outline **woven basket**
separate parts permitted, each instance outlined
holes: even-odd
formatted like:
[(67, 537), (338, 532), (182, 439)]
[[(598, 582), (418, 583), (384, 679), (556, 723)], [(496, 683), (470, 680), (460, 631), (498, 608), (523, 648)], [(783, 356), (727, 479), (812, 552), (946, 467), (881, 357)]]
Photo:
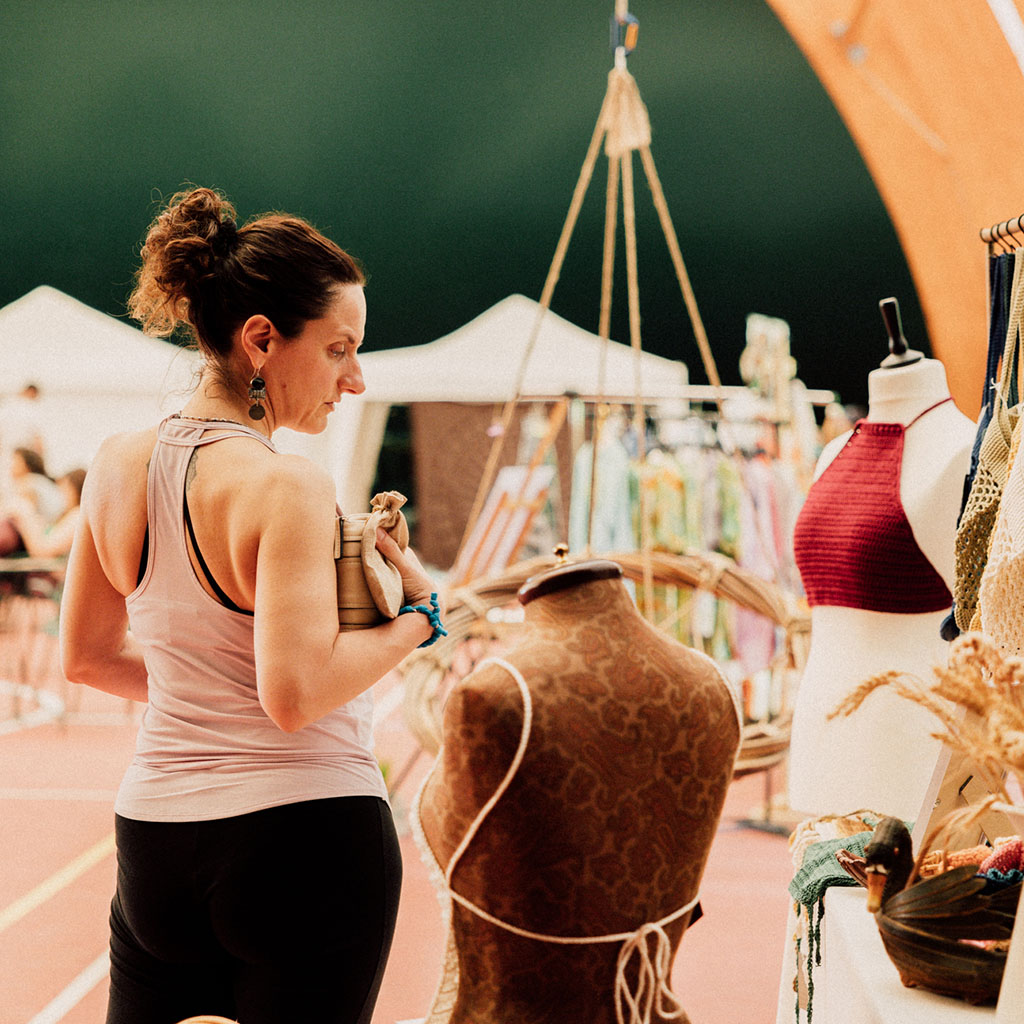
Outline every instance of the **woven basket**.
[[(519, 627), (513, 624), (488, 621), (488, 611), (508, 605), (527, 578), (555, 565), (553, 558), (538, 558), (509, 567), (502, 575), (476, 581), (450, 593), (445, 623), (450, 634), (431, 647), (413, 652), (403, 664), (404, 686), (404, 717), (411, 732), (428, 754), (437, 754), (442, 740), (441, 717), (445, 698), (452, 684), (469, 673), (477, 660), (493, 652), (494, 647), (513, 641)], [(724, 555), (699, 552), (680, 554), (650, 552), (648, 565), (655, 585), (690, 590), (699, 589), (763, 615), (783, 629), (786, 647), (771, 667), (773, 671), (800, 672), (805, 664), (810, 633), (810, 617), (798, 608), (796, 599), (774, 584), (743, 569)], [(788, 752), (792, 713), (787, 709), (770, 722), (755, 722), (744, 726), (734, 776), (765, 770), (780, 762)], [(601, 555), (620, 564), (626, 577), (640, 583), (644, 578), (646, 556), (637, 552)]]
[(977, 823), (997, 800), (992, 795), (979, 804), (956, 809), (942, 818), (924, 837), (906, 888), (887, 899), (874, 915), (885, 949), (905, 986), (921, 988), (973, 1004), (994, 1003), (998, 997), (1007, 961), (1006, 949), (977, 945), (964, 939), (1005, 942), (1012, 937), (1020, 891), (1020, 884), (982, 896), (986, 883), (976, 875), (978, 864), (969, 863), (946, 869), (914, 885), (925, 862), (953, 836)]
[(915, 928), (886, 916), (882, 910), (875, 915), (883, 943), (905, 986), (923, 988), (939, 994), (960, 999), (972, 1004), (994, 1003), (998, 997), (1008, 953), (1002, 950), (983, 948)]

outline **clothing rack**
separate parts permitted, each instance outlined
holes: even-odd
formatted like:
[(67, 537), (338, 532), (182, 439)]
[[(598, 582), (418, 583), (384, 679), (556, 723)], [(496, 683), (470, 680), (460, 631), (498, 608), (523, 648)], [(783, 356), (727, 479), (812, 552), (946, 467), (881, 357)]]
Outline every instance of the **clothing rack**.
[(1000, 245), (1006, 242), (1017, 243), (1017, 232), (1021, 235), (1020, 244), (1024, 244), (1024, 213), (1018, 216), (994, 225), (980, 229), (979, 233), (981, 240), (988, 244), (990, 255), (994, 245)]
[[(680, 400), (698, 402), (717, 402), (718, 398), (747, 397), (752, 393), (751, 388), (745, 385), (682, 385), (663, 395), (645, 391), (643, 395), (644, 402), (655, 404), (661, 401)], [(520, 395), (518, 400), (523, 403), (556, 401), (559, 397), (578, 399), (588, 403), (606, 403), (626, 405), (635, 403), (637, 397), (635, 392), (631, 394), (620, 394), (608, 393), (600, 395), (571, 394), (563, 396), (541, 395)], [(837, 394), (831, 390), (821, 389), (808, 389), (806, 393), (811, 405), (826, 406), (839, 400)]]

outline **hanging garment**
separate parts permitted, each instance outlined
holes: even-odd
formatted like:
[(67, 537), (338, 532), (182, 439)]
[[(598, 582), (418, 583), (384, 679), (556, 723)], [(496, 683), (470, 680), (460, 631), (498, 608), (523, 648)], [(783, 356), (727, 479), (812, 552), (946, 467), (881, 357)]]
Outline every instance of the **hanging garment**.
[[(1012, 285), (1014, 276), (1015, 254), (1002, 253), (989, 260), (989, 291), (991, 302), (986, 370), (979, 419), (968, 472), (964, 480), (960, 511), (957, 522), (959, 528), (978, 469), (980, 449), (994, 411), (997, 392), (1000, 363), (1006, 338), (1010, 313)], [(941, 632), (942, 638), (950, 642), (960, 634), (955, 607), (942, 623)], [(1010, 387), (1011, 396), (1015, 396), (1017, 388), (1014, 365), (1011, 369)], [(1011, 406), (1016, 400), (1011, 397)]]
[(1018, 657), (1024, 650), (1024, 463), (1019, 453), (1023, 420), (1019, 419), (1014, 430), (1009, 461), (1010, 466), (993, 533), (988, 557), (979, 586), (978, 607), (981, 628), (1005, 652)]
[(590, 507), (591, 487), (592, 445), (589, 441), (581, 445), (574, 460), (569, 525), (569, 543), (571, 552), (583, 552), (588, 546), (598, 552), (631, 551), (637, 548), (632, 522), (630, 489), (631, 467), (628, 453), (617, 439), (602, 439), (598, 446), (596, 473), (592, 511)]
[[(1000, 363), (1006, 341), (1009, 323), (1011, 303), (1011, 294), (1014, 277), (1015, 255), (1011, 253), (1002, 253), (990, 262), (990, 282), (991, 310), (986, 370), (978, 428), (972, 451), (970, 467), (964, 486), (963, 503), (965, 505), (978, 465), (979, 452), (985, 431), (993, 415), (997, 391)], [(1012, 365), (1009, 383), (1012, 395), (1016, 395), (1018, 384), (1016, 377), (1016, 366)]]
[[(763, 579), (775, 582), (778, 578), (779, 563), (778, 552), (783, 543), (779, 533), (779, 522), (774, 480), (768, 459), (759, 456), (742, 462), (739, 467), (742, 484), (740, 495), (741, 546), (736, 560), (740, 567)], [(776, 648), (776, 626), (766, 615), (738, 606), (734, 612), (735, 652), (748, 676), (770, 664)]]
[(1011, 439), (1020, 412), (1016, 377), (1020, 348), (1020, 326), (1024, 300), (1024, 249), (1018, 249), (1015, 260), (1010, 313), (999, 381), (993, 397), (993, 412), (980, 444), (976, 471), (957, 528), (954, 592), (955, 600), (955, 624), (962, 630), (974, 628), (980, 582), (988, 556), (990, 542), (1007, 476)]
[(902, 504), (900, 493), (904, 432), (931, 410), (953, 399), (947, 398), (925, 410), (907, 424), (858, 421), (849, 440), (811, 488), (794, 530), (794, 553), (810, 606), (839, 606), (886, 613), (909, 614), (939, 611), (948, 608), (952, 598), (944, 581), (918, 545)]

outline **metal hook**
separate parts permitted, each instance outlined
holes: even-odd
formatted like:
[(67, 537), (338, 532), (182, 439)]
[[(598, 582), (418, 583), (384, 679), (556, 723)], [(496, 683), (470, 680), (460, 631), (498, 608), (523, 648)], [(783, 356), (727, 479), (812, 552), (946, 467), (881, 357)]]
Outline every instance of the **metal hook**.
[(980, 231), (979, 233), (982, 239), (988, 243), (990, 255), (1005, 255), (1014, 250), (1007, 243), (1004, 231), (1006, 222), (999, 224), (994, 224), (987, 228)]
[(1018, 242), (1012, 226), (1016, 221), (1017, 230), (1023, 230), (1021, 222), (1024, 213), (1006, 223), (1006, 230), (1012, 244), (1010, 251), (1012, 251), (1024, 244), (1024, 241)]

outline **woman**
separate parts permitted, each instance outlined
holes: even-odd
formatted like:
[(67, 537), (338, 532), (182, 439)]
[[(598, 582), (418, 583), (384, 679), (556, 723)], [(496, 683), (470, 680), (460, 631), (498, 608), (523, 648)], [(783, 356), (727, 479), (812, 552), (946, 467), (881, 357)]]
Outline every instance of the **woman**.
[(55, 482), (46, 471), (43, 458), (38, 452), (30, 448), (21, 447), (14, 450), (11, 458), (10, 473), (14, 491), (17, 497), (28, 502), (37, 513), (48, 523), (52, 523), (62, 512), (63, 500)]
[(25, 551), (31, 557), (56, 558), (69, 555), (79, 516), (82, 491), (87, 471), (77, 468), (56, 479), (55, 484), (61, 499), (63, 510), (56, 520), (50, 523), (34, 508), (27, 502), (16, 503), (11, 509), (10, 518), (20, 537)]
[[(364, 391), (358, 357), (366, 316), (362, 273), (353, 259), (300, 218), (267, 214), (236, 230), (232, 205), (212, 190), (197, 188), (173, 197), (148, 232), (130, 310), (148, 332), (165, 335), (184, 324), (206, 355), (200, 383), (180, 413), (154, 429), (105, 441), (90, 470), (68, 571), (61, 620), (62, 665), (69, 679), (147, 703), (135, 753), (115, 803), (119, 877), (111, 914), (111, 982), (107, 1024), (168, 1024), (196, 1014), (220, 1015), (249, 1024), (369, 1022), (393, 932), (402, 866), (381, 775), (370, 751), (371, 685), (435, 632), (429, 617), (414, 611), (372, 629), (339, 634), (333, 552), (335, 501), (333, 481), (303, 458), (275, 453), (269, 436), (279, 427), (318, 433), (341, 396)], [(401, 571), (408, 606), (430, 604), (432, 584), (417, 560), (381, 532), (377, 549)]]
[[(63, 514), (67, 496), (53, 479), (46, 472), (42, 456), (35, 450), (28, 448), (16, 448), (12, 453), (9, 467), (12, 493), (0, 513), (0, 557), (25, 554), (49, 554), (45, 552), (31, 550), (22, 528), (35, 532), (37, 536), (50, 529)], [(67, 554), (71, 542), (68, 535), (66, 548), (56, 554)]]

